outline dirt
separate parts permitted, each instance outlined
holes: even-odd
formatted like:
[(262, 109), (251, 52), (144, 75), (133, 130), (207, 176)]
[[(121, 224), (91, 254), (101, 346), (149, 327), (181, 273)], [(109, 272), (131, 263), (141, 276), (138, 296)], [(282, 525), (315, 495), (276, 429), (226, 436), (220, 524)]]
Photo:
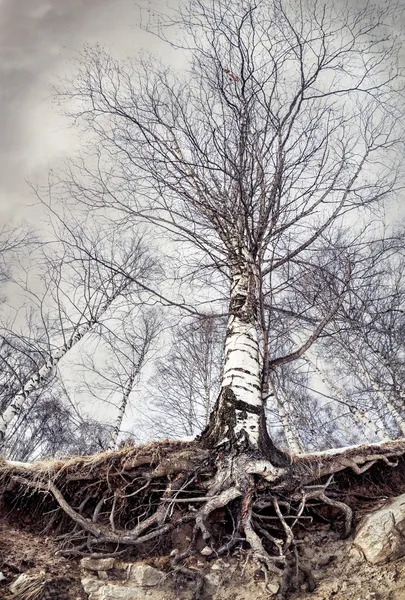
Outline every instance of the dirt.
[[(310, 532), (301, 539), (302, 559), (311, 566), (317, 586), (315, 592), (309, 593), (306, 589), (307, 583), (302, 582), (299, 591), (291, 595), (291, 600), (405, 600), (405, 557), (384, 565), (370, 565), (353, 545), (351, 540), (340, 540), (337, 532), (331, 531), (328, 524), (314, 532)], [(42, 574), (43, 579), (49, 582), (46, 593), (39, 600), (84, 600), (88, 598), (80, 584), (81, 575), (78, 559), (67, 559), (57, 556), (57, 540), (28, 530), (25, 516), (19, 524), (12, 524), (6, 517), (0, 525), (0, 569), (7, 580), (0, 582), (0, 599), (5, 600), (19, 600), (9, 592), (9, 585), (21, 573)], [(207, 599), (220, 600), (269, 600), (272, 596), (264, 588), (264, 578), (262, 572), (241, 554), (209, 562), (202, 557), (190, 561), (189, 566), (200, 569), (208, 576)], [(173, 600), (177, 597), (172, 586), (167, 590), (167, 600)], [(164, 557), (156, 560), (156, 567), (164, 568)], [(276, 593), (278, 584), (275, 578), (269, 585)]]
[(56, 554), (58, 546), (56, 540), (48, 537), (32, 533), (26, 529), (29, 525), (30, 517), (25, 515), (20, 518), (19, 526), (11, 524), (7, 517), (3, 517), (0, 522), (0, 570), (5, 578), (0, 584), (0, 600), (18, 599), (11, 595), (9, 586), (21, 573), (40, 574), (44, 582), (49, 582), (45, 585), (47, 600), (86, 600), (87, 596), (82, 588), (80, 581), (80, 570), (77, 562), (68, 560)]

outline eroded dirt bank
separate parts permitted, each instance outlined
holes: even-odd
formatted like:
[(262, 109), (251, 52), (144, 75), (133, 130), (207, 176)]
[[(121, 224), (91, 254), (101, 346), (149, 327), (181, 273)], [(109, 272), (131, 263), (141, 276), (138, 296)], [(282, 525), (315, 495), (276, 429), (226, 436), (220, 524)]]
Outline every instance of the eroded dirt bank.
[[(218, 504), (212, 501), (228, 494), (228, 489), (213, 496), (208, 493), (222, 460), (220, 456), (202, 459), (197, 445), (169, 442), (87, 457), (25, 465), (5, 463), (1, 466), (2, 496), (0, 538), (0, 598), (7, 600), (231, 600), (270, 599), (405, 600), (405, 469), (403, 441), (378, 446), (353, 448), (328, 453), (301, 456), (293, 461), (289, 486), (282, 486), (257, 475), (254, 486), (227, 499), (227, 503)], [(252, 533), (261, 534), (266, 555), (261, 556)]]

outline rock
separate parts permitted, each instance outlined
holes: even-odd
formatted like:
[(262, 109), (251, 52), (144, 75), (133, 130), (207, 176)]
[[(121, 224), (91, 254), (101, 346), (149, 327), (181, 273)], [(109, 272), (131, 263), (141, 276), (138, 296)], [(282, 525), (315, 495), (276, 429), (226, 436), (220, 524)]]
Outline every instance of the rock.
[(6, 579), (6, 578), (2, 572), (0, 572), (0, 582), (3, 581), (7, 580)]
[(277, 594), (280, 588), (280, 585), (277, 583), (269, 583), (267, 586), (267, 590), (273, 595)]
[(104, 585), (103, 582), (98, 580), (91, 577), (86, 577), (81, 579), (81, 583), (83, 588), (87, 594), (92, 594), (99, 591)]
[(223, 579), (221, 574), (217, 572), (210, 572), (205, 575), (205, 578), (209, 585), (214, 586), (212, 587), (218, 588), (222, 583), (222, 579)]
[(98, 571), (97, 574), (99, 580), (103, 580), (104, 581), (108, 580), (108, 575), (106, 571)]
[(97, 559), (89, 557), (84, 557), (86, 558), (81, 559), (80, 564), (81, 568), (86, 570), (95, 571), (106, 571), (110, 570), (114, 568), (115, 560), (114, 558), (103, 558)]
[(392, 501), (384, 507), (364, 517), (356, 533), (354, 541), (355, 546), (361, 550), (367, 561), (373, 564), (389, 562), (405, 555), (405, 493)]
[(18, 593), (18, 588), (22, 586), (29, 578), (29, 575), (26, 573), (22, 573), (24, 574), (19, 575), (15, 581), (9, 586), (10, 591), (14, 594)]
[(138, 563), (138, 564), (131, 565), (130, 569), (128, 571), (128, 580), (135, 583), (141, 587), (147, 587), (158, 586), (162, 582), (165, 577), (165, 573), (162, 572), (147, 564)]
[(115, 585), (111, 584), (112, 585), (104, 585), (96, 597), (97, 600), (145, 600), (145, 596), (143, 591), (139, 589)]
[(205, 546), (201, 551), (200, 553), (204, 556), (210, 556), (213, 552), (212, 548), (208, 547), (210, 546)]

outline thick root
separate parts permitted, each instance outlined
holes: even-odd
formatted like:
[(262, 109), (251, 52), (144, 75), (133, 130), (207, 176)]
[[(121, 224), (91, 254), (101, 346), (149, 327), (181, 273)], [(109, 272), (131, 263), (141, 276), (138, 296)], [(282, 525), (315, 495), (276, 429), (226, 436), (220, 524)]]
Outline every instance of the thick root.
[[(250, 548), (250, 556), (264, 573), (266, 583), (275, 576), (280, 579), (280, 598), (286, 598), (290, 586), (301, 572), (307, 581), (309, 591), (315, 586), (308, 563), (299, 554), (299, 535), (301, 523), (311, 523), (316, 517), (313, 507), (314, 501), (343, 516), (343, 534), (346, 538), (351, 532), (353, 512), (348, 504), (331, 492), (333, 476), (345, 470), (353, 472), (358, 476), (379, 464), (391, 469), (397, 465), (396, 459), (405, 452), (405, 442), (401, 441), (367, 447), (350, 448), (342, 451), (304, 455), (292, 459), (290, 466), (274, 466), (270, 460), (243, 454), (216, 455), (199, 452), (198, 444), (157, 445), (147, 452), (141, 449), (133, 449), (86, 459), (31, 466), (5, 464), (0, 469), (0, 480), (10, 506), (30, 506), (39, 514), (53, 511), (53, 521), (61, 532), (61, 553), (72, 556), (95, 555), (119, 556), (136, 551), (138, 557), (156, 550), (156, 541), (164, 542), (168, 554), (173, 548), (171, 535), (186, 524), (192, 531), (189, 547), (185, 552), (173, 554), (172, 569), (181, 575), (195, 580), (195, 598), (201, 598), (204, 582), (203, 576), (188, 568), (186, 562), (187, 557), (199, 554), (209, 559), (232, 552), (237, 547)], [(226, 526), (218, 527), (217, 518), (218, 513), (228, 514)]]

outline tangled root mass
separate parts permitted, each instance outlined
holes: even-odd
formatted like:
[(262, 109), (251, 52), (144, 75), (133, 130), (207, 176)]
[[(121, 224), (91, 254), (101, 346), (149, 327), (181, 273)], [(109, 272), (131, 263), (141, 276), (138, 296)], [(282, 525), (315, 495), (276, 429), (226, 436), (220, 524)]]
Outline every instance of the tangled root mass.
[(260, 567), (266, 580), (274, 572), (281, 578), (280, 597), (285, 596), (294, 576), (306, 579), (309, 591), (315, 588), (309, 567), (301, 558), (299, 531), (319, 516), (336, 520), (344, 537), (351, 535), (353, 511), (348, 502), (344, 482), (349, 471), (361, 480), (362, 474), (373, 467), (393, 471), (405, 451), (405, 440), (398, 440), (393, 442), (290, 457), (286, 456), (285, 465), (276, 467), (269, 460), (246, 453), (233, 453), (231, 449), (213, 452), (203, 448), (198, 442), (160, 442), (92, 456), (27, 464), (4, 462), (0, 465), (0, 481), (5, 501), (10, 508), (27, 508), (38, 523), (46, 523), (45, 530), (55, 532), (60, 542), (60, 554), (67, 555), (117, 556), (130, 553), (138, 557), (156, 554), (170, 554), (172, 567), (196, 580), (196, 598), (201, 596), (204, 584), (202, 576), (186, 567), (186, 558), (199, 554), (209, 559), (230, 553), (242, 547)]

